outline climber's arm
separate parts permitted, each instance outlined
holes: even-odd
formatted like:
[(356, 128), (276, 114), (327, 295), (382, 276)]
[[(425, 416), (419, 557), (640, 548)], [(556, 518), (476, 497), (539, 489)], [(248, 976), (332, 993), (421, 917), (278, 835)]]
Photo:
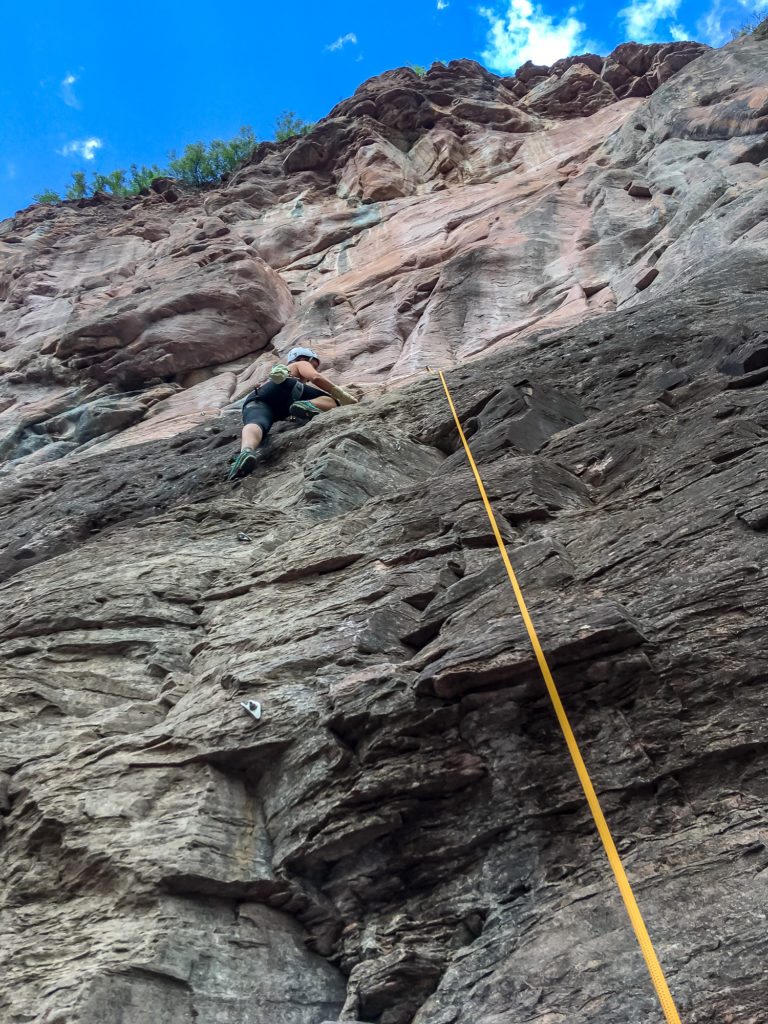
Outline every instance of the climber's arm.
[(309, 361), (300, 361), (295, 364), (301, 379), (325, 391), (342, 404), (357, 404), (357, 399), (344, 389), (334, 383), (314, 368)]

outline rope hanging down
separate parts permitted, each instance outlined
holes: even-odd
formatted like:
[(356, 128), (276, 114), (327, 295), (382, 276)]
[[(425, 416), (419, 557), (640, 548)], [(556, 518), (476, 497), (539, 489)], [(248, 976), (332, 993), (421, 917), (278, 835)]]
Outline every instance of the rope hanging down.
[[(519, 585), (508, 556), (486, 492), (461, 425), (443, 373), (438, 372), (455, 422), (477, 484), (535, 654), (542, 675), (604, 847), (668, 1024), (682, 1024), (640, 911), (605, 818), (532, 622)], [(436, 372), (427, 366), (430, 373)]]

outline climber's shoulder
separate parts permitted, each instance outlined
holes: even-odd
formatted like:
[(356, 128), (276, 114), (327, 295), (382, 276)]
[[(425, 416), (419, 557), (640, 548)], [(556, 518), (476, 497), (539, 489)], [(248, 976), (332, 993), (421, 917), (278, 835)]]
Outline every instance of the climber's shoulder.
[(288, 365), (293, 376), (304, 381), (310, 382), (319, 376), (318, 372), (312, 365), (310, 361), (306, 360), (297, 360)]

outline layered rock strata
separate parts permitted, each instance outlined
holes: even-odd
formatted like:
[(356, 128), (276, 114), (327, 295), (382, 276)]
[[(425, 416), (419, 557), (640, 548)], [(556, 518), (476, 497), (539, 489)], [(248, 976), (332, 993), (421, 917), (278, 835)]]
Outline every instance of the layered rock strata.
[[(443, 366), (565, 703), (684, 1021), (762, 1024), (765, 1006), (766, 900), (765, 548), (768, 523), (768, 335), (765, 331), (767, 44), (750, 38), (699, 56), (645, 98), (638, 83), (692, 49), (637, 50), (636, 70), (619, 54), (498, 80), (465, 61), (418, 78), (403, 70), (367, 84), (306, 139), (264, 147), (219, 190), (187, 196), (172, 182), (124, 206), (106, 199), (48, 212), (35, 207), (4, 226), (4, 475), (0, 483), (2, 715), (0, 733), (2, 1020), (40, 1024), (318, 1024), (333, 1020), (403, 1024), (517, 1024), (660, 1021), (661, 1013), (557, 727), (439, 382), (427, 373), (392, 387), (428, 362)], [(321, 344), (343, 381), (389, 385), (301, 429), (277, 430), (252, 477), (234, 487), (223, 482), (224, 460), (240, 430), (233, 400), (290, 343)], [(416, 132), (398, 167), (412, 172), (419, 146), (454, 154), (442, 177), (387, 174), (402, 192), (368, 201), (395, 133)], [(569, 92), (583, 68), (614, 92), (608, 103), (564, 124), (548, 120), (557, 81)], [(469, 118), (468, 106), (499, 103), (502, 89), (519, 128)], [(446, 110), (447, 122), (409, 126), (424, 102)], [(621, 82), (605, 73), (612, 59), (634, 76)], [(259, 720), (240, 703), (259, 700)]]
[[(631, 117), (645, 95), (707, 49), (693, 42), (651, 46), (623, 45), (604, 60), (589, 54), (545, 68), (524, 65), (514, 77), (498, 78), (469, 60), (434, 66), (423, 78), (404, 68), (370, 80), (320, 122), (311, 136), (261, 145), (223, 187), (198, 195), (164, 178), (146, 195), (124, 201), (100, 195), (55, 209), (34, 206), (0, 228), (3, 384), (0, 388), (0, 454), (9, 459), (49, 460), (88, 446), (107, 450), (119, 431), (121, 445), (176, 434), (241, 397), (269, 359), (299, 342), (323, 347), (346, 381), (379, 382), (402, 376), (438, 357), (448, 367), (551, 322), (575, 322), (586, 313), (630, 302), (658, 270), (660, 256), (690, 220), (700, 220), (729, 182), (739, 189), (755, 166), (728, 149), (701, 169), (701, 145), (692, 152), (675, 144), (655, 171), (653, 195), (647, 188), (646, 145), (621, 170), (594, 152)], [(742, 68), (726, 136), (762, 130), (749, 103), (755, 68)], [(693, 92), (677, 102), (683, 118), (696, 98)], [(621, 190), (644, 184), (644, 195)]]

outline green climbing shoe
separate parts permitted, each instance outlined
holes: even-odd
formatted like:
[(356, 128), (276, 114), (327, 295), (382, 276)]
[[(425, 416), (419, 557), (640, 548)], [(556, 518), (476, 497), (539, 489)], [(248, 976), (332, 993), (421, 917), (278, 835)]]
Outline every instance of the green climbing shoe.
[(309, 401), (297, 401), (292, 403), (289, 409), (289, 413), (292, 419), (307, 422), (322, 411), (316, 406)]
[(241, 451), (234, 461), (228, 475), (228, 479), (231, 481), (249, 474), (255, 467), (257, 460), (257, 454), (255, 449), (247, 448)]

